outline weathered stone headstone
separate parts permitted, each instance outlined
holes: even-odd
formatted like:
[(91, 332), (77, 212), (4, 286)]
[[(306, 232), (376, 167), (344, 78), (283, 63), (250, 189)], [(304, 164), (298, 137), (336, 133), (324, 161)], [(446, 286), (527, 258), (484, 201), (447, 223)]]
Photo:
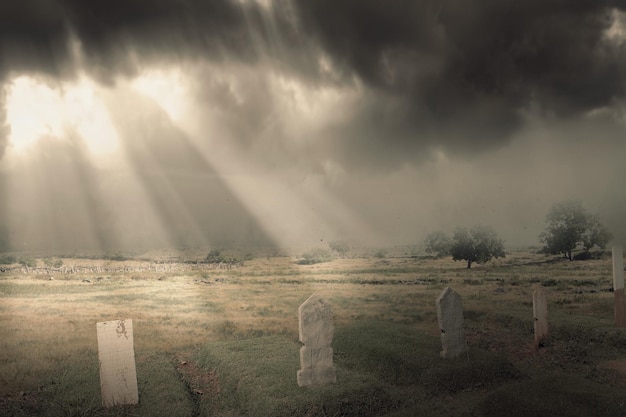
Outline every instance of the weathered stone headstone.
[(615, 317), (616, 327), (626, 327), (626, 320), (624, 300), (624, 276), (623, 255), (622, 246), (612, 246), (613, 281), (614, 285)]
[(539, 288), (533, 292), (533, 307), (534, 329), (534, 347), (538, 348), (544, 339), (548, 336), (547, 303), (546, 295), (543, 289)]
[(301, 368), (297, 373), (297, 381), (299, 386), (319, 385), (336, 382), (336, 373), (333, 364), (333, 350), (331, 346), (334, 333), (333, 317), (330, 304), (319, 295), (313, 293), (299, 308), (299, 339), (303, 344), (300, 350), (300, 358)]
[(138, 404), (138, 392), (134, 352), (132, 319), (96, 323), (97, 330), (99, 365), (102, 401), (104, 407), (108, 407), (116, 405)]
[(463, 313), (462, 300), (460, 295), (447, 286), (436, 300), (438, 322), (441, 332), (442, 350), (440, 354), (442, 358), (452, 358), (457, 357), (468, 351), (463, 324)]

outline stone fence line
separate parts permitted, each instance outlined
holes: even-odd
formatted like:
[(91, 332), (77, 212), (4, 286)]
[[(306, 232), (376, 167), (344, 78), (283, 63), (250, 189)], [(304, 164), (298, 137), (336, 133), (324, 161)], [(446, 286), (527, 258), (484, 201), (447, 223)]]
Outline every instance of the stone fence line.
[(199, 270), (230, 270), (244, 265), (243, 261), (207, 263), (149, 263), (138, 265), (64, 265), (58, 268), (50, 267), (4, 266), (0, 266), (0, 273), (19, 273), (27, 275), (31, 275), (72, 274), (84, 274), (91, 273), (95, 274), (106, 273), (152, 272), (196, 271)]

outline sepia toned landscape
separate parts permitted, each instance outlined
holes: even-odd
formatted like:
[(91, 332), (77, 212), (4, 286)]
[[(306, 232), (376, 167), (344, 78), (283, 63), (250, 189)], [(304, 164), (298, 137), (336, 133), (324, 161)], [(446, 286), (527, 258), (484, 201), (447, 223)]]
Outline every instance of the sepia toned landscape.
[(0, 0), (0, 416), (389, 416), (626, 416), (626, 312), (622, 249), (626, 244), (626, 163), (626, 2), (589, 0), (494, 1), (418, 0)]
[[(60, 258), (68, 273), (45, 267), (41, 259), (28, 272), (17, 263), (0, 274), (0, 332), (3, 336), (0, 348), (1, 414), (6, 415), (94, 416), (133, 415), (148, 416), (300, 416), (503, 415), (591, 415), (620, 416), (626, 412), (620, 396), (626, 384), (626, 334), (615, 326), (610, 252), (593, 252), (596, 259), (577, 261), (535, 253), (532, 249), (506, 253), (506, 257), (468, 269), (460, 262), (414, 254), (415, 248), (394, 247), (383, 257), (362, 253), (304, 266), (300, 256), (268, 255), (233, 264), (177, 262), (177, 258), (111, 260)], [(139, 405), (104, 408), (101, 404), (95, 322), (120, 319), (133, 320)], [(337, 372), (337, 384), (300, 388), (296, 383), (298, 360), (298, 306), (314, 292), (331, 302), (335, 325), (334, 362)], [(446, 286), (462, 295), (468, 353), (456, 359), (442, 359), (435, 300)], [(534, 350), (532, 292), (539, 287), (546, 291), (550, 335)]]

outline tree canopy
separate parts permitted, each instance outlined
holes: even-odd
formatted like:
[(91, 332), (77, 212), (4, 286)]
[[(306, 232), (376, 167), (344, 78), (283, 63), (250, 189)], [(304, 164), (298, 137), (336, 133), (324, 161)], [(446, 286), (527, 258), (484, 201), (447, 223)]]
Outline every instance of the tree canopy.
[(547, 226), (545, 231), (541, 233), (540, 240), (544, 245), (543, 252), (555, 254), (561, 253), (570, 260), (572, 260), (572, 251), (580, 246), (586, 251), (594, 247), (604, 248), (612, 238), (611, 234), (605, 226), (600, 223), (598, 216), (590, 213), (583, 207), (580, 201), (569, 200), (555, 203), (549, 211), (546, 217)]
[(463, 260), (467, 261), (467, 268), (471, 268), (471, 263), (482, 263), (490, 261), (493, 258), (505, 257), (503, 240), (499, 239), (495, 231), (490, 226), (476, 225), (470, 229), (464, 228), (457, 228), (454, 233), (451, 244), (450, 253), (455, 261), (459, 260)]
[(430, 255), (437, 257), (441, 257), (450, 255), (450, 251), (452, 242), (448, 236), (442, 231), (437, 231), (431, 233), (427, 235), (424, 242), (425, 252)]

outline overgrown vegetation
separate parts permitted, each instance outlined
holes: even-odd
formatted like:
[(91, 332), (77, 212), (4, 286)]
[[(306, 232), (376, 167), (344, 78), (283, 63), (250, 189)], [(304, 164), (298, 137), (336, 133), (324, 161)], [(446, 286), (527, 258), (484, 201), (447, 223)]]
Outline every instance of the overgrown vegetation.
[(222, 263), (241, 263), (245, 261), (249, 261), (254, 259), (255, 257), (253, 253), (248, 251), (242, 254), (240, 253), (235, 254), (235, 253), (226, 254), (223, 250), (219, 249), (211, 249), (204, 260), (204, 262), (217, 264)]
[(59, 268), (64, 265), (63, 264), (63, 260), (58, 258), (44, 258), (43, 262), (46, 267), (53, 268)]
[(23, 256), (19, 258), (18, 259), (18, 263), (23, 266), (26, 267), (31, 268), (36, 267), (37, 263), (36, 259), (32, 256)]
[(333, 241), (329, 242), (329, 248), (336, 253), (340, 257), (345, 257), (350, 250), (350, 247), (348, 243), (344, 241)]
[(495, 231), (489, 226), (477, 225), (469, 229), (460, 227), (455, 230), (452, 238), (449, 238), (443, 231), (436, 231), (427, 235), (424, 242), (424, 248), (426, 253), (435, 257), (440, 258), (446, 256), (452, 256), (454, 261), (463, 260), (467, 262), (467, 268), (469, 269), (473, 263), (484, 263), (489, 261), (494, 258), (505, 257), (504, 245), (503, 241), (499, 239)]
[(540, 241), (544, 243), (543, 252), (551, 254), (563, 254), (567, 259), (572, 260), (572, 251), (578, 247), (582, 247), (586, 252), (595, 247), (604, 248), (612, 238), (611, 234), (605, 226), (600, 223), (599, 217), (588, 212), (582, 205), (581, 201), (564, 201), (554, 204), (551, 208), (546, 217), (547, 226), (545, 231), (540, 236)]
[(108, 252), (104, 254), (102, 258), (107, 260), (118, 261), (123, 261), (129, 259), (131, 259), (120, 251), (114, 251), (112, 252)]
[[(624, 404), (615, 401), (626, 386), (626, 379), (610, 363), (626, 356), (626, 336), (614, 326), (611, 262), (607, 256), (577, 264), (529, 252), (513, 252), (500, 262), (460, 270), (451, 259), (395, 257), (379, 258), (343, 258), (311, 267), (295, 265), (292, 258), (258, 258), (234, 269), (214, 269), (207, 265), (183, 264), (186, 270), (132, 272), (115, 274), (54, 272), (55, 280), (18, 269), (0, 275), (0, 415), (99, 416), (135, 415), (210, 416), (391, 416), (592, 415), (624, 416)], [(119, 318), (133, 318), (140, 405), (107, 409), (101, 407), (94, 322)], [(338, 382), (333, 386), (298, 388), (295, 373), (299, 370), (297, 308), (314, 291), (331, 301), (336, 325), (333, 347)], [(439, 359), (440, 340), (433, 301), (447, 285), (462, 294), (469, 355), (453, 360)], [(532, 351), (532, 292), (542, 285), (549, 299), (550, 335), (539, 352)], [(96, 261), (63, 258), (65, 264), (78, 266)], [(139, 262), (125, 261), (130, 268)]]
[(225, 257), (222, 253), (220, 249), (212, 249), (207, 255), (205, 259), (206, 262), (211, 263), (219, 263), (227, 261)]
[(302, 259), (298, 260), (297, 264), (304, 265), (308, 265), (320, 263), (329, 262), (333, 259), (333, 255), (328, 249), (319, 247), (310, 250), (302, 254)]
[(12, 255), (0, 255), (0, 265), (8, 265), (16, 263), (17, 261), (16, 257)]
[(427, 235), (424, 242), (425, 252), (430, 255), (434, 256), (438, 258), (451, 255), (451, 251), (452, 243), (451, 239), (442, 231), (436, 231)]

